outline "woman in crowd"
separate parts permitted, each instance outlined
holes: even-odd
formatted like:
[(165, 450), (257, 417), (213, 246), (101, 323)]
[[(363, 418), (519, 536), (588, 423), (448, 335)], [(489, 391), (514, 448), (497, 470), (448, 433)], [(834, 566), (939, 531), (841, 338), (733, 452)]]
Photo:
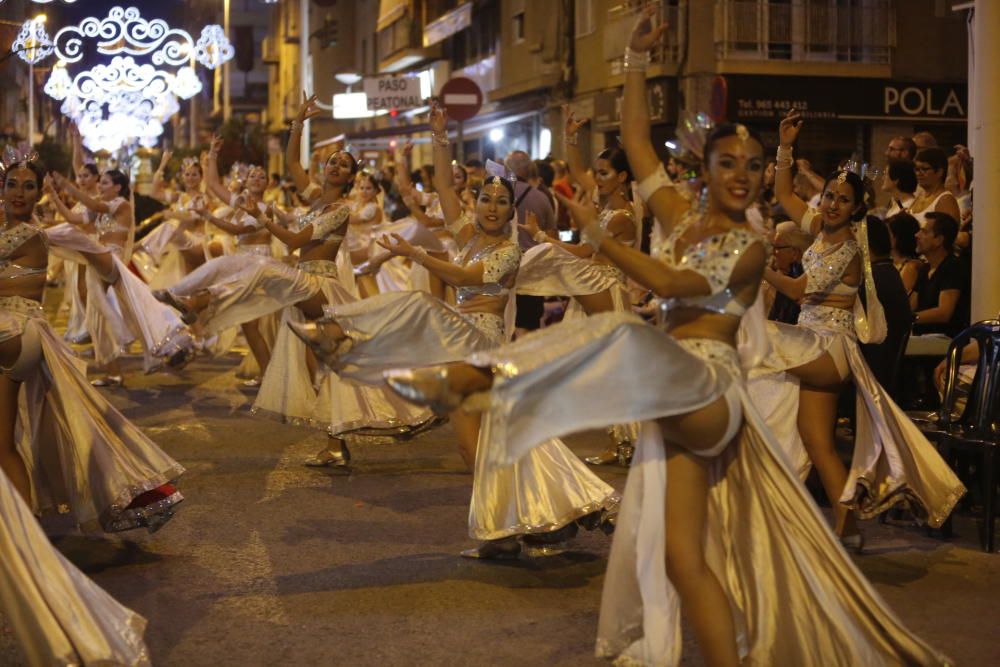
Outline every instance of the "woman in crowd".
[[(89, 334), (86, 323), (86, 265), (67, 262), (66, 267), (65, 299), (69, 300), (69, 312), (65, 340), (74, 343), (83, 343), (89, 341)], [(71, 126), (71, 136), (73, 144), (73, 165), (77, 186), (93, 198), (99, 195), (97, 187), (100, 175), (97, 165), (92, 162), (85, 162), (81, 138), (75, 126)], [(93, 237), (96, 236), (92, 213), (81, 203), (77, 201), (68, 212), (61, 208), (63, 219), (76, 225), (85, 233)]]
[[(798, 396), (798, 429), (807, 459), (816, 467), (835, 514), (835, 529), (847, 546), (859, 550), (864, 542), (851, 509), (866, 519), (904, 501), (933, 527), (942, 524), (965, 489), (926, 439), (878, 384), (860, 353), (858, 342), (879, 342), (885, 335), (885, 320), (875, 290), (868, 253), (863, 181), (856, 174), (842, 169), (825, 182), (819, 209), (812, 209), (793, 193), (789, 169), (792, 159), (792, 146), (802, 126), (801, 115), (793, 108), (780, 124), (776, 185), (778, 199), (789, 216), (817, 237), (802, 259), (804, 274), (796, 279), (767, 269), (764, 277), (787, 297), (803, 302), (797, 326), (768, 323), (774, 352), (753, 372), (764, 384), (787, 371), (801, 383), (797, 392), (785, 380), (786, 390)], [(847, 471), (835, 450), (834, 432), (838, 397), (847, 379), (853, 376), (857, 388), (858, 404), (855, 448), (851, 471)], [(796, 464), (808, 466), (794, 438), (786, 437), (790, 459)], [(789, 425), (773, 425), (781, 435), (795, 433)], [(863, 308), (856, 292), (864, 288), (867, 306)], [(852, 223), (859, 222), (857, 235)]]
[[(381, 223), (383, 218), (383, 211), (379, 201), (381, 187), (373, 174), (362, 170), (356, 186), (357, 198), (352, 207), (347, 241), (351, 262), (355, 267), (360, 266), (370, 259), (373, 240), (372, 229)], [(357, 277), (359, 295), (363, 298), (379, 293), (379, 287), (375, 277), (369, 274), (362, 274)]]
[(916, 294), (915, 290), (922, 271), (923, 263), (917, 250), (916, 235), (920, 228), (916, 219), (905, 211), (901, 211), (887, 218), (886, 222), (890, 232), (892, 241), (892, 249), (891, 256), (895, 267), (899, 273), (908, 297), (911, 303), (911, 311), (916, 305)]
[[(381, 383), (380, 370), (390, 366), (448, 361), (501, 344), (513, 329), (513, 287), (521, 255), (516, 239), (513, 185), (503, 177), (488, 177), (479, 195), (472, 223), (457, 226), (465, 216), (459, 196), (446, 181), (451, 157), (445, 112), (436, 105), (431, 110), (436, 178), (444, 220), (454, 231), (461, 250), (454, 263), (430, 257), (427, 252), (398, 236), (378, 242), (391, 252), (415, 261), (456, 289), (456, 309), (421, 292), (385, 294), (355, 303), (329, 307), (324, 324), (295, 329), (321, 356), (345, 374), (362, 381)], [(470, 533), (481, 545), (462, 554), (469, 557), (488, 558), (516, 555), (526, 543), (530, 548), (571, 537), (580, 522), (587, 527), (597, 527), (618, 501), (614, 490), (591, 473), (561, 441), (551, 439), (515, 466), (491, 466), (484, 451), (494, 445), (496, 435), (474, 406), (452, 405), (447, 385), (428, 402), (441, 414), (447, 413), (455, 429), (462, 458), (474, 472), (473, 493), (470, 510)]]
[[(172, 516), (173, 509), (183, 496), (170, 484), (184, 469), (149, 440), (86, 382), (82, 364), (54, 333), (45, 319), (41, 304), (48, 254), (45, 234), (31, 223), (33, 210), (41, 192), (42, 173), (30, 157), (8, 165), (3, 173), (5, 226), (0, 234), (0, 303), (7, 325), (0, 333), (0, 344), (13, 362), (4, 366), (0, 378), (0, 466), (14, 487), (37, 512), (56, 510), (61, 505), (68, 506), (78, 525), (88, 529), (98, 526), (109, 532), (145, 527), (155, 531)], [(19, 414), (18, 399), (22, 396), (26, 409)], [(18, 432), (26, 448), (18, 448)]]
[(947, 188), (945, 183), (948, 166), (948, 157), (942, 149), (935, 147), (919, 150), (914, 159), (914, 169), (921, 191), (907, 211), (916, 218), (922, 228), (926, 223), (925, 213), (933, 211), (948, 214), (957, 221), (962, 219), (957, 199)]

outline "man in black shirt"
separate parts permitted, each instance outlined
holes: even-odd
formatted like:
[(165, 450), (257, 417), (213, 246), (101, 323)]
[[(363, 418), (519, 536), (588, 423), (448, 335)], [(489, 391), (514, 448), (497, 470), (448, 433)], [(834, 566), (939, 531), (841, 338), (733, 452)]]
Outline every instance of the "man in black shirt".
[(927, 223), (917, 234), (917, 248), (927, 261), (927, 268), (917, 285), (918, 298), (914, 316), (914, 334), (940, 333), (953, 337), (969, 325), (970, 311), (970, 276), (967, 269), (954, 254), (954, 244), (959, 228), (958, 222), (950, 215), (938, 212), (928, 212), (926, 216)]

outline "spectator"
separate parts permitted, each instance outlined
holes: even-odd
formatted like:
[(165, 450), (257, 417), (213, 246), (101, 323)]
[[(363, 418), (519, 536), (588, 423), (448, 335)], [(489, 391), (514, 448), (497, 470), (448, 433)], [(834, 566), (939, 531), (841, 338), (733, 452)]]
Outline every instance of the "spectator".
[(891, 202), (886, 213), (886, 219), (902, 211), (908, 210), (913, 204), (916, 198), (915, 193), (917, 189), (917, 179), (913, 162), (905, 160), (892, 160), (889, 164), (883, 184), (883, 191), (890, 196)]
[(546, 195), (555, 210), (556, 200), (552, 193), (552, 188), (554, 181), (554, 169), (549, 163), (543, 160), (534, 160), (534, 169), (536, 176), (532, 184)]
[[(773, 266), (776, 271), (793, 278), (798, 278), (803, 272), (801, 261), (803, 253), (809, 248), (813, 241), (812, 237), (798, 227), (795, 222), (789, 220), (781, 223), (776, 226), (773, 248)], [(777, 291), (772, 305), (769, 310), (768, 319), (789, 324), (796, 324), (799, 316), (800, 306), (798, 302)]]
[(954, 196), (945, 186), (945, 181), (948, 164), (947, 157), (944, 151), (939, 148), (928, 148), (918, 151), (914, 164), (915, 171), (918, 182), (922, 190), (908, 211), (915, 217), (922, 228), (926, 223), (926, 215), (930, 212), (937, 212), (946, 214), (957, 221), (960, 217), (960, 212), (957, 200)]
[(936, 148), (938, 145), (936, 138), (931, 133), (926, 131), (922, 131), (913, 135), (912, 140), (918, 152), (927, 148)]
[[(570, 181), (568, 165), (565, 161), (557, 159), (552, 161), (552, 165), (554, 172), (554, 178), (552, 187), (553, 191), (558, 193), (568, 198), (574, 197), (574, 191)], [(569, 230), (572, 226), (572, 222), (565, 208), (557, 205), (556, 209), (557, 213), (557, 226), (559, 230)]]
[(915, 157), (917, 150), (914, 140), (908, 137), (902, 136), (898, 136), (891, 139), (885, 152), (885, 156), (890, 163), (897, 160), (912, 161)]
[(891, 246), (891, 256), (894, 266), (899, 274), (912, 310), (916, 308), (917, 300), (916, 288), (924, 269), (924, 264), (919, 258), (916, 236), (920, 228), (918, 223), (914, 217), (904, 212), (900, 212), (887, 219), (886, 223), (890, 232)]
[[(899, 273), (893, 265), (891, 238), (888, 226), (876, 216), (868, 216), (867, 225), (872, 274), (878, 298), (884, 310), (887, 326), (887, 334), (882, 343), (860, 345), (861, 351), (877, 380), (895, 400), (898, 396), (899, 388), (897, 363), (901, 356), (912, 322), (910, 303)], [(862, 289), (859, 296), (864, 302), (865, 294)]]
[(477, 159), (470, 159), (465, 162), (465, 167), (470, 180), (474, 180), (481, 183), (485, 178), (485, 167), (483, 162)]
[[(507, 155), (505, 166), (515, 177), (514, 189), (515, 199), (514, 203), (518, 219), (522, 221), (526, 219), (526, 215), (530, 210), (536, 217), (539, 228), (554, 238), (557, 234), (554, 210), (547, 196), (530, 184), (533, 164), (529, 155), (523, 151), (516, 150)], [(516, 298), (517, 315), (515, 328), (525, 330), (535, 330), (539, 328), (544, 311), (544, 298), (518, 294)], [(535, 245), (535, 241), (522, 228), (519, 232), (519, 244), (523, 250)]]
[(954, 336), (969, 325), (969, 291), (970, 277), (965, 267), (954, 254), (954, 243), (958, 233), (959, 225), (955, 218), (942, 212), (927, 213), (927, 223), (917, 234), (917, 249), (926, 258), (927, 266), (917, 289), (917, 307), (914, 316), (914, 334), (939, 333)]

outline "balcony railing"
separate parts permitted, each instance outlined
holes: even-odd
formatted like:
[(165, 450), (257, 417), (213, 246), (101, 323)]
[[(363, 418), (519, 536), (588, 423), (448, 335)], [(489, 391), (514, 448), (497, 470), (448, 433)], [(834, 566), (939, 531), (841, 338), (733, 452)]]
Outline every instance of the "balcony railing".
[(895, 41), (895, 17), (890, 0), (787, 0), (783, 3), (764, 0), (717, 0), (715, 21), (716, 29), (715, 43), (717, 58), (731, 60), (764, 60), (823, 61), (845, 63), (889, 64)]
[[(612, 74), (621, 74), (623, 55), (633, 28), (642, 7), (642, 3), (628, 0), (609, 9), (606, 24), (603, 31), (603, 47), (605, 60), (611, 63)], [(664, 2), (657, 20), (666, 20), (669, 24), (666, 36), (651, 54), (651, 64), (677, 64), (683, 51), (686, 21), (686, 0), (675, 0), (671, 2)]]
[(422, 36), (419, 24), (413, 20), (410, 15), (406, 14), (377, 33), (378, 53), (378, 59), (384, 60), (405, 49), (412, 48), (422, 48)]

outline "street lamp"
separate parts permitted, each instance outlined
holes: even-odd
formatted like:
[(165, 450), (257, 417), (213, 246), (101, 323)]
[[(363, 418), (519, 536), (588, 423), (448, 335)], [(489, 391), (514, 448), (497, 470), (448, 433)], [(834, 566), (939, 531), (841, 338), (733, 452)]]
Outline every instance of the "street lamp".
[(43, 13), (25, 22), (20, 32), (12, 45), (12, 51), (16, 52), (29, 66), (28, 105), (28, 125), (27, 140), (29, 145), (33, 145), (35, 120), (33, 91), (34, 81), (33, 69), (35, 64), (51, 54), (54, 48), (51, 40), (45, 30), (45, 23), (47, 18)]

